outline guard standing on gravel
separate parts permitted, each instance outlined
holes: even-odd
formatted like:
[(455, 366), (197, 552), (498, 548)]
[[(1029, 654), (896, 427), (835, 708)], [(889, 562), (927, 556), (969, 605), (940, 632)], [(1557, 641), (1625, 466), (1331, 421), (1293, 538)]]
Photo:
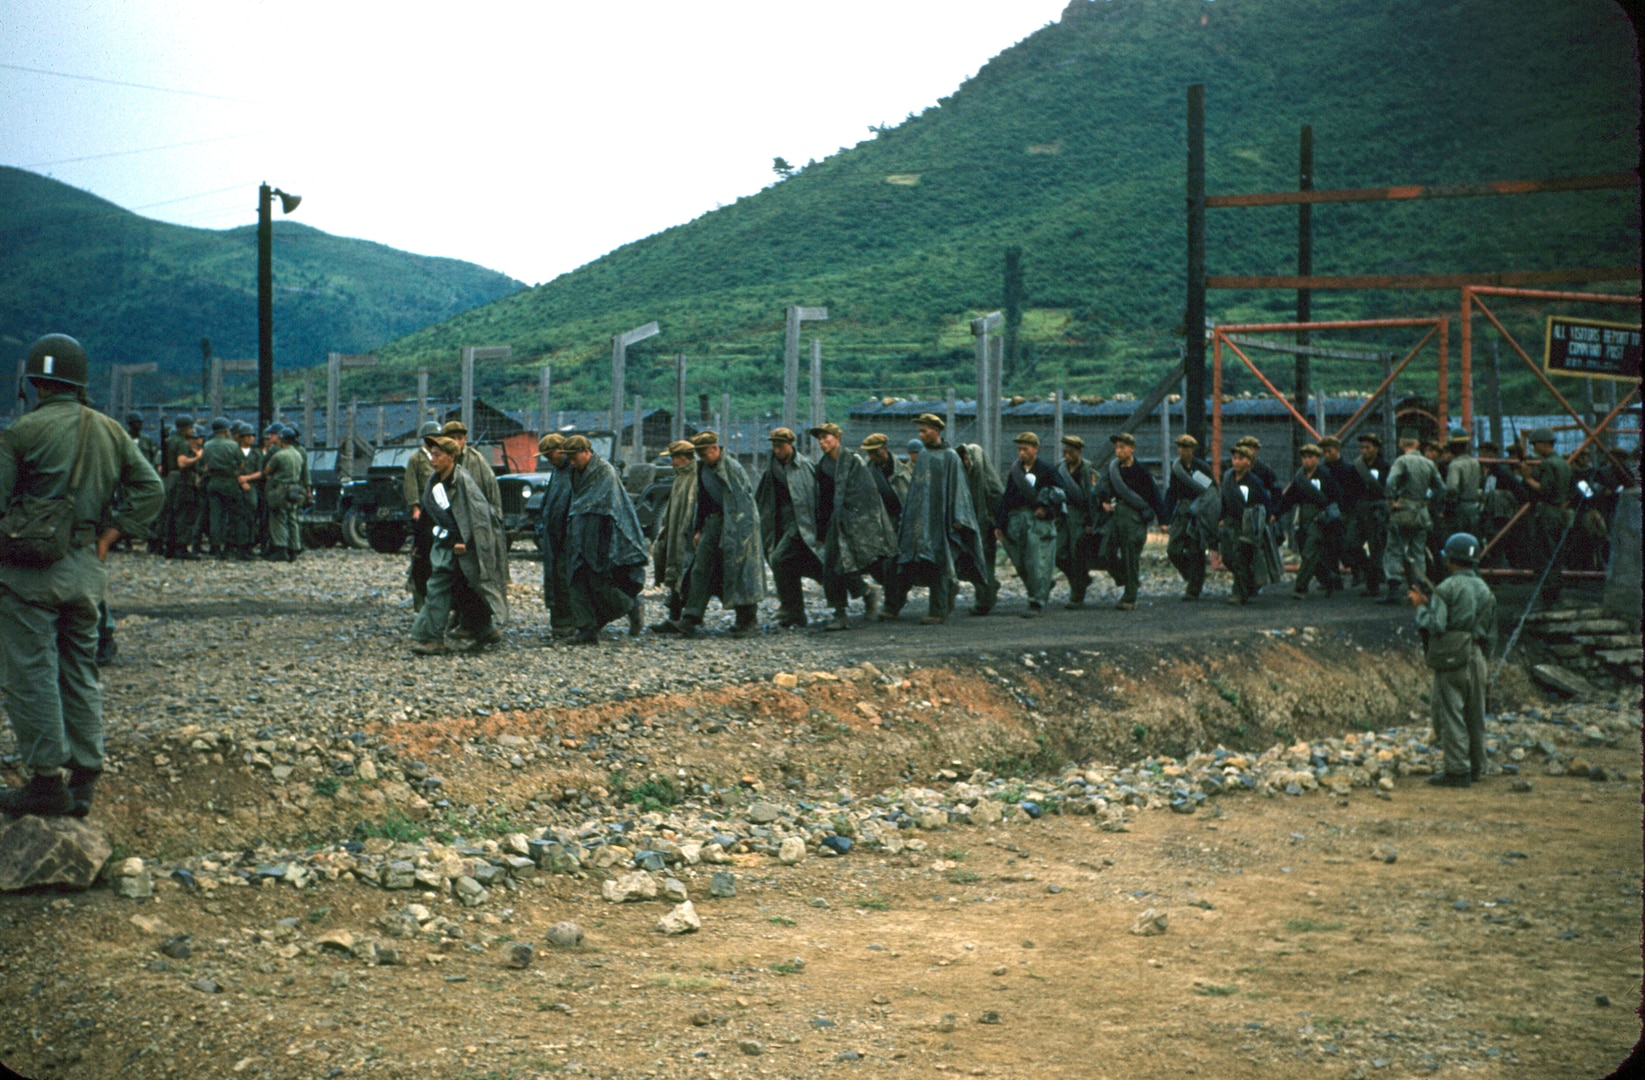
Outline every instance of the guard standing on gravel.
[(1167, 557), (1185, 581), (1184, 601), (1197, 601), (1203, 589), (1206, 571), (1206, 548), (1215, 545), (1220, 493), (1209, 465), (1196, 455), (1198, 444), (1193, 435), (1183, 434), (1175, 440), (1179, 458), (1171, 464), (1165, 500), (1165, 508), (1169, 534)]
[(1389, 502), (1388, 544), (1384, 554), (1383, 571), (1389, 582), (1389, 594), (1380, 602), (1390, 604), (1397, 603), (1404, 594), (1399, 588), (1402, 580), (1407, 588), (1415, 587), (1427, 577), (1427, 534), (1431, 527), (1430, 500), (1445, 488), (1436, 465), (1420, 451), (1420, 440), (1402, 437), (1398, 443), (1401, 452), (1389, 471), (1386, 489)]
[(1431, 709), (1434, 730), (1443, 751), (1444, 771), (1429, 778), (1430, 785), (1466, 788), (1482, 778), (1487, 762), (1484, 743), (1484, 717), (1487, 680), (1487, 653), (1494, 650), (1497, 632), (1496, 603), (1488, 585), (1475, 573), (1481, 545), (1474, 535), (1460, 532), (1449, 537), (1442, 550), (1448, 574), (1430, 596), (1413, 586), (1407, 596), (1414, 607), (1417, 626), (1426, 636), (1425, 659), (1433, 674)]
[(667, 587), (667, 617), (649, 627), (654, 633), (677, 633), (684, 606), (683, 580), (692, 555), (691, 539), (695, 523), (697, 483), (697, 467), (694, 448), (688, 440), (678, 440), (668, 447), (673, 474), (668, 501), (656, 528), (651, 553), (655, 584)]
[(1065, 435), (1061, 440), (1063, 460), (1055, 470), (1056, 481), (1065, 493), (1066, 519), (1058, 537), (1056, 564), (1068, 580), (1070, 591), (1069, 608), (1081, 608), (1090, 583), (1092, 566), (1092, 546), (1094, 542), (1096, 510), (1093, 492), (1095, 473), (1091, 465), (1083, 460), (1083, 439), (1077, 435)]
[(1532, 519), (1535, 560), (1532, 567), (1548, 569), (1539, 596), (1543, 609), (1549, 609), (1558, 602), (1562, 585), (1563, 541), (1574, 517), (1570, 505), (1574, 489), (1573, 470), (1565, 458), (1555, 451), (1553, 431), (1546, 427), (1539, 427), (1530, 432), (1527, 440), (1533, 448), (1535, 459), (1528, 455), (1520, 465), (1529, 500), (1533, 504)]
[(431, 519), (421, 510), (421, 496), (433, 471), (431, 440), (441, 435), (441, 424), (429, 420), (420, 426), (418, 433), (421, 444), (408, 459), (402, 479), (402, 497), (412, 513), (412, 543), (408, 574), (408, 582), (412, 591), (414, 611), (420, 612), (426, 597), (427, 584), (432, 568), (430, 557), (432, 542)]
[(737, 615), (730, 637), (745, 637), (757, 632), (756, 609), (765, 592), (765, 565), (761, 551), (761, 523), (752, 485), (739, 461), (724, 455), (715, 431), (703, 431), (690, 440), (699, 457), (692, 561), (686, 580), (686, 601), (679, 627), (682, 636), (693, 637), (701, 626), (709, 599), (716, 596)]
[(958, 456), (942, 439), (945, 421), (927, 412), (915, 420), (922, 452), (918, 454), (899, 527), (899, 550), (895, 587), (889, 591), (881, 619), (896, 618), (911, 587), (926, 586), (929, 591), (928, 613), (920, 622), (929, 625), (944, 623), (952, 610), (956, 579), (970, 581), (977, 591), (972, 614), (985, 615), (996, 600), (997, 587), (985, 574), (979, 524), (973, 509), (963, 465)]
[(219, 417), (210, 421), (211, 437), (205, 442), (200, 467), (207, 514), (207, 531), (214, 558), (226, 561), (232, 547), (236, 547), (241, 502), (238, 478), (244, 459), (232, 432), (232, 424), (227, 418)]
[(759, 511), (762, 534), (762, 546), (771, 569), (779, 602), (777, 620), (780, 627), (805, 627), (807, 623), (803, 593), (803, 579), (809, 577), (828, 591), (827, 576), (822, 559), (822, 544), (818, 521), (819, 505), (818, 484), (812, 463), (796, 451), (796, 436), (789, 428), (779, 427), (770, 432), (771, 454), (756, 491), (756, 504)]
[(1366, 432), (1358, 436), (1360, 458), (1352, 465), (1356, 482), (1348, 494), (1354, 508), (1350, 518), (1345, 543), (1346, 556), (1351, 567), (1358, 566), (1363, 578), (1363, 597), (1376, 597), (1380, 591), (1383, 579), (1383, 563), (1387, 541), (1388, 506), (1385, 488), (1390, 469), (1382, 453), (1382, 439), (1374, 433)]
[(819, 493), (818, 526), (823, 536), (824, 564), (833, 617), (826, 627), (829, 631), (847, 630), (846, 605), (848, 596), (862, 596), (866, 619), (876, 619), (882, 601), (879, 587), (866, 584), (863, 573), (880, 566), (897, 552), (897, 533), (870, 476), (870, 467), (855, 454), (842, 450), (842, 431), (836, 424), (826, 423), (808, 431), (818, 441), (823, 453), (816, 466)]
[(644, 586), (647, 554), (643, 532), (628, 494), (611, 463), (595, 454), (587, 437), (574, 434), (563, 448), (572, 465), (572, 499), (568, 513), (566, 554), (572, 614), (577, 630), (577, 644), (595, 644), (601, 628), (626, 614), (630, 637), (638, 637), (643, 628), (643, 603), (639, 595)]
[(1276, 513), (1282, 517), (1292, 508), (1298, 509), (1295, 534), (1301, 554), (1301, 562), (1295, 577), (1293, 597), (1300, 600), (1306, 596), (1312, 579), (1317, 577), (1330, 599), (1342, 586), (1337, 573), (1337, 538), (1340, 534), (1342, 518), (1341, 506), (1342, 494), (1334, 478), (1321, 466), (1322, 450), (1318, 445), (1307, 444), (1298, 451), (1301, 465), (1281, 497)]
[(195, 559), (195, 555), (191, 549), (198, 536), (200, 509), (200, 493), (198, 485), (198, 464), (203, 451), (197, 444), (193, 418), (186, 415), (175, 418), (173, 435), (165, 440), (165, 468), (162, 472), (165, 495), (162, 510), (152, 529), (158, 538), (160, 554), (169, 559)]
[(98, 606), (106, 594), (108, 551), (123, 534), (143, 539), (164, 498), (160, 478), (119, 425), (84, 406), (88, 361), (85, 350), (71, 337), (54, 333), (35, 342), (26, 358), (25, 375), (39, 395), (39, 404), (0, 435), (0, 684), (27, 782), (22, 788), (0, 791), (0, 813), (85, 816), (103, 765), (102, 701), (95, 656), (98, 640)]
[(135, 410), (127, 413), (125, 420), (128, 434), (137, 445), (141, 456), (158, 472), (160, 468), (160, 452), (153, 439), (143, 433), (144, 420), (141, 413)]
[(425, 602), (414, 623), (412, 653), (420, 655), (440, 655), (449, 652), (444, 640), (449, 614), (455, 609), (461, 613), (479, 648), (501, 639), (499, 624), (507, 622), (509, 612), (506, 594), (509, 578), (506, 537), (499, 528), (479, 486), (456, 461), (462, 449), (455, 440), (443, 436), (434, 440), (433, 470), (421, 499), (422, 511), (432, 519), (431, 573)]
[(1054, 570), (1062, 499), (1053, 468), (1037, 460), (1039, 440), (1034, 432), (1022, 432), (1015, 439), (1019, 459), (1007, 475), (1003, 496), (993, 518), (995, 537), (1002, 542), (1028, 593), (1028, 607), (1023, 617), (1039, 617), (1048, 598)]
[(264, 491), (269, 507), (269, 552), (265, 557), (271, 561), (295, 562), (301, 549), (298, 513), (306, 494), (301, 487), (302, 455), (297, 448), (283, 445), (282, 428), (270, 428), (273, 435), (272, 448), (263, 465)]
[(1109, 515), (1104, 531), (1099, 562), (1106, 567), (1123, 591), (1115, 610), (1134, 611), (1140, 580), (1140, 557), (1146, 543), (1149, 519), (1165, 521), (1165, 513), (1155, 481), (1149, 471), (1135, 459), (1135, 438), (1129, 433), (1121, 432), (1109, 437), (1115, 453), (1097, 479), (1096, 497), (1102, 511)]

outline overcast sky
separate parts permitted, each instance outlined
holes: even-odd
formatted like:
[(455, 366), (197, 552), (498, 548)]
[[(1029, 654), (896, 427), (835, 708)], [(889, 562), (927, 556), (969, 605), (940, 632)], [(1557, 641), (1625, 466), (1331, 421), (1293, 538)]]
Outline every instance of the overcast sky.
[(767, 185), (775, 155), (799, 165), (869, 137), (868, 126), (899, 121), (948, 94), (998, 52), (1056, 18), (1067, 0), (684, 0), (597, 0), (462, 4), (209, 0), (0, 0), (0, 163), (35, 170), (157, 219), (223, 229), (255, 222), (256, 186), (262, 179), (305, 198), (294, 218), (319, 229), (421, 253), (468, 259), (534, 284)]

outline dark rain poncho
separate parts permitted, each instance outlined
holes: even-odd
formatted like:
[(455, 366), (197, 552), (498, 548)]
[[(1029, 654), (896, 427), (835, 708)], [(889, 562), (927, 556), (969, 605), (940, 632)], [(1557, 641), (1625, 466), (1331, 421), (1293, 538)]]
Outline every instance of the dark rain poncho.
[(571, 501), (566, 525), (565, 574), (568, 579), (575, 576), (579, 568), (586, 566), (594, 576), (605, 579), (628, 595), (637, 595), (644, 586), (644, 574), (648, 559), (645, 539), (630, 498), (618, 479), (615, 468), (607, 461), (595, 455), (580, 473), (574, 469), (563, 476), (571, 480)]
[[(758, 604), (765, 596), (765, 564), (762, 555), (762, 534), (760, 514), (755, 502), (753, 487), (740, 463), (732, 456), (723, 453), (712, 470), (719, 482), (723, 503), (723, 528), (720, 548), (723, 561), (723, 580), (720, 593), (721, 603), (730, 608)], [(707, 465), (700, 464), (699, 469), (709, 469)]]
[[(486, 502), (479, 484), (459, 465), (443, 483), (448, 494), (449, 509), (467, 550), (455, 559), (469, 585), (490, 610), (494, 625), (502, 626), (509, 618), (507, 587), (510, 579), (507, 536), (499, 526), (495, 512)], [(432, 473), (422, 495), (425, 513), (431, 513), (434, 502), (431, 492), (434, 484), (442, 482)]]
[(544, 567), (544, 604), (552, 607), (554, 600), (552, 584), (557, 575), (562, 584), (570, 579), (565, 567), (566, 529), (572, 494), (572, 466), (566, 464), (553, 469), (553, 477), (539, 510), (538, 530)]
[(898, 552), (898, 536), (866, 463), (854, 453), (842, 450), (836, 464), (833, 505), (828, 531), (824, 541), (823, 565), (834, 574), (855, 574)]
[(681, 588), (692, 553), (692, 533), (696, 516), (697, 462), (673, 468), (673, 481), (664, 515), (657, 528), (651, 551), (655, 583), (677, 590)]
[[(761, 539), (766, 558), (775, 565), (797, 555), (793, 545), (801, 544), (819, 558), (823, 559), (823, 544), (816, 528), (818, 488), (813, 463), (796, 452), (787, 463), (780, 463), (772, 456), (757, 488), (755, 500), (759, 512)], [(779, 502), (776, 487), (779, 482), (786, 484), (791, 510), (788, 522), (780, 521)]]
[(983, 566), (981, 539), (963, 464), (955, 452), (944, 444), (936, 448), (927, 448), (917, 459), (900, 523), (898, 562), (905, 567), (919, 562), (933, 565), (954, 576), (958, 560), (969, 558), (973, 566)]

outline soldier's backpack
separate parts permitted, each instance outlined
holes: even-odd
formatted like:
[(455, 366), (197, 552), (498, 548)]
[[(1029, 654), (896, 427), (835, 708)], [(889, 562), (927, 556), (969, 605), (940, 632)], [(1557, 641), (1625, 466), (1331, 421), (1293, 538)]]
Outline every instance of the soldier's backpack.
[(71, 548), (76, 517), (74, 493), (78, 488), (83, 469), (92, 411), (81, 405), (75, 462), (65, 494), (57, 497), (17, 496), (0, 517), (0, 563), (24, 569), (44, 569), (63, 559)]

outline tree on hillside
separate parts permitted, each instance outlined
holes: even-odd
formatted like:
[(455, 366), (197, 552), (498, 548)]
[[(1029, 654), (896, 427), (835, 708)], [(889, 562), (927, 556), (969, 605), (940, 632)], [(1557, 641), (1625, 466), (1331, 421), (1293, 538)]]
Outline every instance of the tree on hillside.
[(773, 159), (773, 172), (776, 173), (780, 180), (785, 180), (791, 177), (795, 171), (795, 167), (788, 163), (785, 158), (778, 156)]

